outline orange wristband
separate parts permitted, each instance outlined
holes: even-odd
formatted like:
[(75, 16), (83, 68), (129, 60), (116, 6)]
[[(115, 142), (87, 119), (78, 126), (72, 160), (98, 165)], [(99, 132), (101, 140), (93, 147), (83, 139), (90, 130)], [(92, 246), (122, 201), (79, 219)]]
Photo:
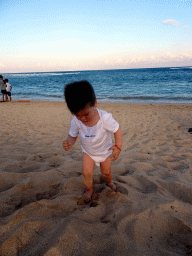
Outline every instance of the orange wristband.
[(121, 149), (115, 144), (115, 145), (121, 152)]

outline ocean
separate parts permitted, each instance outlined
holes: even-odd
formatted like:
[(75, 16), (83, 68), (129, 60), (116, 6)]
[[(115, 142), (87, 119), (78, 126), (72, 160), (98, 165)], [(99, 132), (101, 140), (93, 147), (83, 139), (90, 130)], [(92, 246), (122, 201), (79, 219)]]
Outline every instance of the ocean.
[(169, 103), (178, 104), (192, 104), (192, 67), (178, 67), (176, 68), (156, 68), (134, 69), (110, 70), (80, 71), (52, 72), (15, 73), (10, 73), (2, 74), (4, 78), (8, 78), (9, 82), (12, 86), (12, 98), (16, 100), (54, 101), (64, 101), (63, 93), (65, 84), (75, 81), (84, 80), (88, 80), (93, 86), (95, 90), (98, 102), (110, 102), (133, 103), (150, 103), (171, 104)]

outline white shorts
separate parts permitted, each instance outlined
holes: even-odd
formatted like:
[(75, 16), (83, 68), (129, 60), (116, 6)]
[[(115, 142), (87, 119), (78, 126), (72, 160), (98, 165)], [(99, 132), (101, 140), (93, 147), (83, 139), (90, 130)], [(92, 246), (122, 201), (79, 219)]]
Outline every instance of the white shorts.
[(113, 151), (112, 150), (110, 151), (109, 152), (107, 155), (98, 156), (94, 156), (90, 155), (85, 151), (82, 152), (85, 153), (90, 156), (93, 160), (95, 162), (96, 166), (100, 166), (100, 163), (105, 161), (107, 157), (111, 155)]

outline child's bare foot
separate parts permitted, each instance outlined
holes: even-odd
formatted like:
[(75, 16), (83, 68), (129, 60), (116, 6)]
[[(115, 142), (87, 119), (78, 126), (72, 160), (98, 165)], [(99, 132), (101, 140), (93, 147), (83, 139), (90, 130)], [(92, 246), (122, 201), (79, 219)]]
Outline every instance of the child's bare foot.
[(90, 202), (92, 197), (93, 191), (94, 190), (86, 190), (84, 194), (84, 199), (85, 203), (86, 203)]
[(106, 183), (107, 186), (111, 188), (110, 189), (116, 192), (117, 192), (117, 188), (115, 184), (114, 184), (112, 180), (110, 183)]

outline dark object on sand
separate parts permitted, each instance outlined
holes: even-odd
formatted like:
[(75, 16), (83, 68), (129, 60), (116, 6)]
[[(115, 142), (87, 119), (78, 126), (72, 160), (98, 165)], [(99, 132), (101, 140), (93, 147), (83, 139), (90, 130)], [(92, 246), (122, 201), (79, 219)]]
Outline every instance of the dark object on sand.
[(189, 127), (188, 132), (192, 134), (192, 128), (190, 128)]

